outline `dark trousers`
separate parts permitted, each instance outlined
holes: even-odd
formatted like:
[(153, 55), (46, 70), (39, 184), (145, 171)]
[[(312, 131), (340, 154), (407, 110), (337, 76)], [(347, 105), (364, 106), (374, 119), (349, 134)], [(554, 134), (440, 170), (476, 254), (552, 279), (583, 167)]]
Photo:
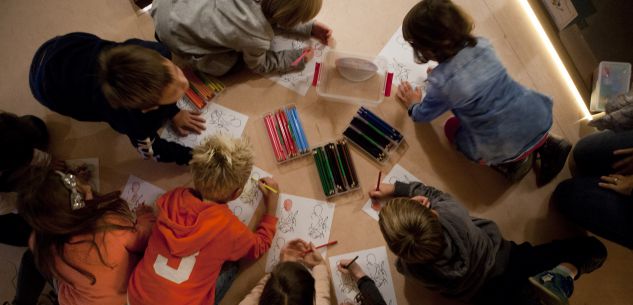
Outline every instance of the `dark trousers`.
[[(22, 256), (17, 276), (16, 291), (13, 304), (18, 305), (36, 305), (40, 295), (47, 281), (36, 268), (32, 252), (28, 249)], [(27, 247), (31, 230), (30, 226), (24, 221), (22, 217), (16, 214), (9, 214), (0, 216), (0, 243), (21, 247)]]
[(615, 133), (611, 131), (606, 131), (591, 135), (579, 141), (573, 152), (578, 175), (559, 184), (552, 197), (556, 207), (573, 222), (594, 233), (629, 248), (633, 248), (633, 198), (599, 187), (600, 176), (613, 173), (612, 164), (619, 159), (612, 154), (614, 150), (633, 147), (633, 131)]
[(534, 246), (528, 243), (516, 244), (512, 242), (509, 259), (504, 272), (500, 275), (489, 279), (480, 290), (473, 300), (473, 304), (490, 305), (505, 305), (509, 304), (518, 305), (537, 305), (541, 304), (534, 294), (528, 280), (529, 277), (551, 269), (564, 262), (570, 263), (576, 266), (581, 265), (584, 260), (588, 259), (582, 250), (593, 246), (596, 241), (591, 237), (580, 237), (570, 239), (558, 240), (545, 244)]

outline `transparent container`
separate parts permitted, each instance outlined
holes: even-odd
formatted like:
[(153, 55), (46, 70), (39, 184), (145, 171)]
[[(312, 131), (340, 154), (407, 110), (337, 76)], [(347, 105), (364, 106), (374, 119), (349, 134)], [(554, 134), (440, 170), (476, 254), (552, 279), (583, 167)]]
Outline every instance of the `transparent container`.
[(629, 91), (631, 79), (631, 71), (632, 67), (630, 63), (601, 61), (593, 76), (594, 84), (591, 96), (590, 107), (590, 112), (601, 112), (605, 110), (605, 105), (609, 98), (624, 94)]
[(315, 68), (315, 74), (313, 83), (316, 87), (317, 94), (327, 100), (370, 106), (375, 106), (381, 103), (386, 95), (390, 97), (393, 74), (388, 71), (388, 62), (386, 58), (379, 56), (375, 57), (371, 57), (330, 50), (325, 53), (322, 61)]

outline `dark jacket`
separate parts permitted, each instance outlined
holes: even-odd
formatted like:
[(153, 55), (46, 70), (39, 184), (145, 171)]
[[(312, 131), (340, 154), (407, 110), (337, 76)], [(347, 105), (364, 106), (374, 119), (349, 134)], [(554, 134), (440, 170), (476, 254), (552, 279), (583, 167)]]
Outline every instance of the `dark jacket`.
[(158, 136), (157, 131), (168, 120), (178, 113), (179, 109), (175, 103), (144, 113), (140, 110), (114, 109), (106, 100), (99, 84), (97, 72), (99, 54), (105, 49), (121, 45), (137, 45), (155, 50), (167, 59), (171, 59), (171, 53), (160, 43), (131, 39), (121, 43), (103, 40), (94, 35), (86, 33), (72, 33), (58, 36), (44, 43), (36, 52), (31, 66), (29, 80), (32, 93), (39, 102), (53, 111), (81, 121), (106, 122), (116, 131), (127, 135), (132, 143), (146, 159), (150, 158), (163, 162), (175, 162), (179, 164), (187, 164), (191, 158), (191, 149), (177, 143), (165, 141)]

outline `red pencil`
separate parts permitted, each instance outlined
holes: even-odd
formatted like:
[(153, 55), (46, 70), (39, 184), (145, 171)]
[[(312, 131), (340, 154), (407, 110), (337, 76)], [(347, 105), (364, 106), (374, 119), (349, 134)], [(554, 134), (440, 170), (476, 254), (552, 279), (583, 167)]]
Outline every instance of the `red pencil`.
[(269, 122), (269, 118), (267, 115), (264, 119), (266, 127), (273, 149), (275, 156), (278, 161), (280, 161), (282, 160), (282, 156), (280, 155), (275, 141), (276, 135), (274, 135), (270, 125)]
[(379, 173), (377, 184), (376, 187), (376, 191), (377, 191), (381, 190), (379, 189), (381, 176), (382, 172), (380, 170)]
[[(337, 241), (335, 240), (333, 241), (331, 241), (325, 244), (320, 245), (316, 247), (315, 248), (315, 249), (319, 249), (325, 247), (337, 244)], [(312, 252), (312, 249), (305, 251), (304, 254), (307, 254)]]

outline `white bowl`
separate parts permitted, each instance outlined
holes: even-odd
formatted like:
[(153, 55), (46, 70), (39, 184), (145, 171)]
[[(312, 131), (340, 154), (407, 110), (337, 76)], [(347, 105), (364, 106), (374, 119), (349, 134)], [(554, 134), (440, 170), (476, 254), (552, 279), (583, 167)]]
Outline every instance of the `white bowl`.
[(378, 66), (371, 61), (364, 59), (352, 57), (343, 57), (335, 60), (335, 64), (338, 72), (345, 78), (351, 81), (356, 82), (361, 82), (369, 79), (375, 75), (378, 70)]

